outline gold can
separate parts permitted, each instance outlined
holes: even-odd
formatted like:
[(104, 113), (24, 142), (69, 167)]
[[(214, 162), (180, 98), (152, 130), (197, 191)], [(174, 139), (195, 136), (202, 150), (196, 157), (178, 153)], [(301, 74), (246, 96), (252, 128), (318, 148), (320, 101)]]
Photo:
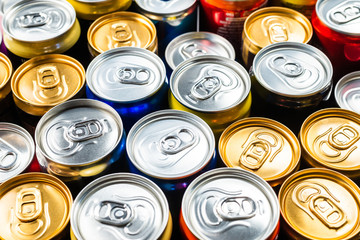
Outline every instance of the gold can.
[(359, 239), (360, 231), (360, 189), (355, 183), (345, 176), (340, 173), (328, 169), (316, 168), (311, 168), (299, 171), (286, 179), (280, 189), (278, 196), (280, 204), (280, 209), (282, 217), (282, 231), (286, 233), (291, 239), (301, 240), (306, 239), (329, 239), (333, 240), (354, 239)]
[(313, 29), (310, 21), (304, 15), (299, 12), (289, 8), (279, 7), (266, 7), (258, 10), (249, 15), (245, 21), (244, 25), (244, 29), (242, 33), (242, 58), (245, 64), (249, 69), (252, 64), (253, 59), (257, 52), (258, 52), (263, 48), (273, 43), (290, 41), (293, 42), (308, 43), (312, 37)]
[(284, 125), (272, 119), (256, 117), (251, 117), (240, 120), (232, 124), (224, 130), (219, 140), (219, 153), (222, 160), (227, 167), (240, 168), (254, 173), (261, 177), (274, 187), (280, 184), (290, 175), (298, 170), (300, 161), (301, 151), (299, 142), (293, 132)]
[(112, 12), (126, 10), (131, 6), (132, 1), (130, 0), (95, 0), (90, 1), (76, 0), (67, 0), (74, 8), (78, 17), (85, 20), (94, 20), (101, 16)]
[(360, 178), (360, 164), (359, 160), (360, 156), (360, 115), (352, 111), (338, 108), (326, 108), (318, 111), (310, 115), (302, 124), (299, 134), (299, 140), (301, 145), (303, 156), (302, 156), (311, 167), (323, 167), (338, 171), (352, 179), (356, 180)]
[(11, 79), (11, 87), (15, 104), (22, 111), (33, 116), (42, 116), (51, 108), (65, 101), (79, 96), (83, 94), (82, 90), (85, 83), (85, 70), (81, 63), (71, 57), (60, 54), (49, 54), (35, 57), (27, 61), (17, 68)]
[(94, 57), (110, 49), (127, 46), (143, 48), (156, 53), (158, 45), (156, 28), (152, 21), (143, 15), (137, 13), (121, 11), (119, 12), (111, 13), (103, 16), (94, 21), (90, 26), (87, 33), (88, 44), (90, 53)]
[(63, 239), (69, 236), (69, 231), (70, 211), (73, 200), (70, 191), (66, 185), (57, 178), (48, 174), (42, 173), (25, 173), (12, 178), (0, 185), (0, 207), (1, 211), (0, 218), (0, 238), (8, 240), (21, 240)]
[(12, 63), (11, 62), (9, 58), (4, 54), (0, 52), (0, 102), (8, 96), (8, 95), (11, 91), (10, 81), (13, 71)]

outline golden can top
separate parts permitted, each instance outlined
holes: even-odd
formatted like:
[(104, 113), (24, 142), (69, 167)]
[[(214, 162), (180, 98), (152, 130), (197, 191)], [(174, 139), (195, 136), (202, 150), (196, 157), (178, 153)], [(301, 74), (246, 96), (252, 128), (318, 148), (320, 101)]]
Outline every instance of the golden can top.
[(51, 239), (62, 234), (69, 222), (70, 218), (70, 211), (73, 200), (70, 191), (65, 184), (55, 177), (44, 173), (25, 173), (12, 178), (0, 185), (0, 207), (1, 211), (0, 218), (0, 235), (1, 239), (12, 240), (32, 240)]
[(99, 18), (92, 23), (88, 30), (87, 37), (93, 55), (97, 55), (110, 49), (127, 46), (144, 48), (153, 52), (157, 51), (157, 35), (155, 25), (145, 16), (137, 13), (122, 11), (105, 15)]
[(80, 91), (85, 83), (85, 70), (81, 63), (71, 57), (60, 54), (50, 54), (32, 58), (21, 65), (14, 73), (11, 80), (11, 87), (16, 105), (25, 112), (26, 112), (32, 115), (41, 116), (52, 107), (72, 98)]
[(0, 100), (4, 99), (11, 91), (10, 82), (11, 76), (13, 72), (13, 69), (12, 64), (9, 58), (4, 54), (0, 52)]
[(288, 176), (298, 169), (301, 154), (300, 145), (295, 135), (285, 126), (277, 121), (265, 118), (255, 117), (243, 119), (232, 124), (224, 130), (219, 140), (219, 153), (225, 165), (229, 167), (240, 168), (253, 172), (267, 181), (273, 186), (280, 184)]
[(319, 168), (311, 168), (297, 172), (289, 177), (283, 184), (280, 189), (278, 197), (279, 198), (281, 214), (286, 223), (294, 233), (297, 239), (329, 239), (333, 240), (354, 239), (358, 239), (360, 228), (359, 222), (360, 220), (360, 189), (355, 183), (345, 176), (335, 171)]
[(329, 108), (317, 111), (308, 117), (302, 124), (299, 134), (299, 139), (305, 159), (312, 165), (324, 167), (339, 171), (350, 177), (355, 175), (360, 176), (360, 115), (352, 111), (338, 108)]
[(304, 15), (299, 12), (289, 8), (279, 7), (266, 7), (258, 10), (249, 15), (244, 24), (244, 34), (245, 38), (249, 39), (255, 50), (250, 49), (251, 52), (255, 53), (262, 48), (273, 43), (289, 41), (295, 42), (306, 43), (310, 41), (313, 33), (313, 29), (311, 23)]

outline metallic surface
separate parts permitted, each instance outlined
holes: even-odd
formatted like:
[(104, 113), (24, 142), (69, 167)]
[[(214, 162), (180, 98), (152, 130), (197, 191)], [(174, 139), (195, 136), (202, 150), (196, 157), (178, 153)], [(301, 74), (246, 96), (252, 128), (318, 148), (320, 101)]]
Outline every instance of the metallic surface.
[(167, 46), (165, 52), (165, 56), (167, 64), (174, 70), (179, 64), (188, 59), (194, 57), (202, 55), (216, 55), (226, 57), (233, 60), (235, 59), (235, 52), (234, 48), (229, 41), (219, 35), (209, 32), (188, 32), (190, 33), (185, 33), (173, 39)]
[(301, 127), (299, 134), (299, 139), (302, 149), (303, 158), (312, 166), (317, 167), (323, 167), (338, 171), (351, 178), (356, 179), (360, 177), (360, 164), (359, 160), (360, 152), (360, 115), (354, 112), (348, 110), (337, 108), (326, 108), (318, 111), (310, 115), (304, 122)]
[(336, 85), (334, 91), (335, 98), (337, 103), (341, 108), (351, 110), (359, 114), (360, 114), (360, 71), (356, 71), (358, 72), (352, 72), (346, 75), (339, 80)]
[(70, 192), (66, 185), (58, 179), (50, 175), (42, 173), (26, 173), (15, 177), (7, 181), (0, 185), (0, 206), (1, 210), (0, 219), (0, 235), (2, 239), (11, 240), (31, 240), (60, 239), (68, 233), (67, 228), (70, 218), (70, 211), (72, 204), (72, 197)]
[(80, 240), (103, 239), (149, 239), (170, 240), (172, 229), (172, 221), (167, 200), (164, 194), (158, 186), (151, 181), (138, 175), (127, 173), (115, 173), (99, 178), (92, 182), (83, 189), (76, 198), (73, 205), (71, 216), (72, 239)]
[(137, 13), (121, 11), (120, 12), (112, 13), (105, 15), (95, 20), (88, 29), (87, 37), (89, 46), (90, 53), (95, 56), (110, 49), (127, 46), (144, 48), (153, 52), (157, 52), (157, 38), (155, 25), (145, 16)]
[(276, 239), (280, 214), (278, 201), (275, 193), (271, 187), (262, 179), (253, 173), (240, 169), (226, 168), (220, 168), (206, 172), (201, 175), (192, 182), (186, 190), (183, 197), (181, 213), (185, 224), (189, 231), (190, 239), (218, 239), (220, 235), (222, 239), (238, 239), (240, 235), (242, 239)]
[(11, 62), (9, 58), (4, 54), (0, 52), (0, 101), (4, 99), (11, 91), (10, 80), (13, 73), (13, 67)]
[(359, 222), (360, 214), (360, 190), (358, 186), (348, 178), (338, 172), (319, 168), (313, 168), (300, 171), (294, 174), (287, 179), (282, 186), (279, 192), (279, 198), (281, 213), (285, 223), (283, 226), (292, 239), (331, 239), (335, 240), (350, 239), (358, 239), (360, 230)]
[(306, 16), (309, 20), (310, 19), (313, 11), (314, 11), (317, 0), (273, 0), (272, 3), (272, 5), (280, 6), (290, 8), (299, 12)]
[(281, 123), (270, 119), (264, 118), (252, 117), (240, 120), (234, 123), (224, 130), (219, 140), (219, 153), (222, 160), (226, 166), (234, 168), (240, 168), (254, 173), (261, 177), (274, 187), (280, 184), (291, 174), (299, 169), (301, 152), (300, 145), (294, 133)]
[(12, 77), (11, 82), (11, 87), (15, 104), (23, 111), (29, 114), (37, 116), (41, 116), (53, 107), (72, 98), (76, 98), (79, 93), (80, 95), (82, 89), (85, 84), (85, 69), (76, 59), (62, 54), (49, 54), (35, 57), (27, 61), (17, 68)]

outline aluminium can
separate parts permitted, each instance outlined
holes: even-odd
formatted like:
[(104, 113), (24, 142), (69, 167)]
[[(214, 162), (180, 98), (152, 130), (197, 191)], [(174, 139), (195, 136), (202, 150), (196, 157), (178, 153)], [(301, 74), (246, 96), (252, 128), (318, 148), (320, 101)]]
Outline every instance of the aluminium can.
[(102, 101), (110, 105), (119, 113), (123, 120), (125, 130), (129, 131), (133, 124), (142, 117), (154, 111), (167, 108), (167, 97), (168, 87), (165, 67), (163, 62), (157, 55), (150, 51), (145, 49), (134, 47), (122, 47), (109, 50), (99, 55), (91, 61), (86, 71), (86, 93), (88, 98)]
[(334, 68), (339, 76), (342, 76), (353, 71), (360, 70), (359, 66), (360, 62), (360, 30), (359, 26), (360, 22), (360, 0), (338, 0), (330, 1), (318, 0), (312, 18), (312, 24), (315, 32), (319, 40), (333, 64)]
[(156, 184), (144, 177), (135, 174), (127, 173), (114, 173), (99, 178), (90, 183), (79, 193), (75, 200), (71, 210), (71, 240), (122, 239), (149, 239), (170, 240), (172, 232), (172, 219), (167, 200), (164, 194)]
[(318, 111), (310, 115), (302, 124), (299, 134), (299, 140), (301, 145), (303, 157), (307, 164), (313, 167), (319, 167), (328, 168), (339, 172), (354, 180), (360, 179), (360, 165), (359, 161), (360, 153), (360, 115), (352, 111), (339, 108), (327, 108)]
[(109, 13), (117, 11), (121, 11), (126, 10), (131, 6), (132, 2), (131, 0), (90, 0), (92, 1), (84, 0), (66, 0), (73, 6), (76, 11), (77, 16), (81, 19), (88, 20), (95, 20), (100, 17)]
[(0, 230), (0, 238), (8, 240), (28, 240), (67, 239), (69, 236), (69, 231), (70, 211), (73, 200), (72, 196), (67, 186), (57, 178), (48, 174), (42, 173), (25, 173), (12, 178), (8, 180), (0, 185), (0, 204), (1, 212), (0, 219), (1, 223)]
[(180, 228), (186, 239), (256, 239), (263, 239), (274, 240), (278, 238), (280, 216), (279, 203), (276, 194), (269, 184), (253, 173), (242, 169), (228, 168), (219, 168), (217, 169), (208, 171), (195, 179), (186, 190), (182, 199), (180, 221)]
[(313, 29), (310, 21), (301, 13), (289, 8), (279, 7), (267, 7), (258, 10), (249, 15), (245, 21), (242, 36), (242, 59), (244, 62), (245, 66), (249, 68), (252, 64), (255, 55), (263, 48), (271, 44), (281, 42), (292, 42), (307, 43), (311, 40), (313, 33)]
[(312, 14), (315, 9), (315, 7), (317, 0), (270, 0), (270, 5), (273, 6), (280, 6), (288, 8), (290, 8), (299, 12), (306, 16), (309, 19), (311, 19)]
[(11, 89), (11, 79), (13, 72), (13, 66), (11, 61), (4, 53), (0, 52), (0, 121), (15, 122), (15, 119), (14, 102), (12, 98)]
[(293, 42), (281, 42), (269, 45), (258, 52), (255, 57), (252, 67), (252, 85), (259, 95), (265, 100), (279, 106), (286, 108), (292, 108), (296, 109), (310, 107), (319, 105), (323, 101), (328, 100), (331, 94), (332, 86), (333, 69), (330, 61), (326, 55), (318, 49), (308, 44)]
[(298, 140), (294, 133), (284, 125), (272, 119), (256, 117), (251, 117), (237, 121), (224, 130), (219, 140), (218, 149), (219, 147), (219, 154), (222, 160), (227, 167), (243, 169), (254, 173), (264, 179), (273, 187), (280, 185), (287, 177), (298, 170), (300, 166), (301, 148)]
[(359, 114), (360, 114), (360, 71), (355, 71), (357, 72), (352, 72), (346, 75), (339, 80), (336, 85), (334, 91), (335, 99), (339, 107), (345, 109), (353, 111)]
[(360, 218), (360, 190), (357, 184), (338, 172), (327, 169), (319, 168), (310, 168), (299, 171), (292, 175), (285, 181), (281, 187), (278, 195), (282, 220), (281, 224), (282, 228), (281, 231), (287, 234), (287, 239), (307, 240), (312, 239), (323, 239), (342, 240), (359, 239), (360, 233), (360, 227), (358, 223)]
[(126, 148), (129, 164), (130, 171), (140, 174), (150, 179), (160, 186), (160, 188), (166, 192), (181, 191), (185, 189), (192, 180), (207, 170), (215, 168), (216, 164), (215, 140), (214, 135), (210, 127), (200, 118), (193, 114), (187, 112), (175, 110), (162, 110), (147, 115), (136, 123), (131, 129), (128, 135), (126, 143)]
[[(38, 160), (42, 170), (58, 177), (62, 180), (74, 186), (81, 186), (95, 177), (105, 174), (111, 168), (115, 168), (123, 163), (119, 160), (124, 151), (125, 134), (120, 116), (113, 108), (106, 104), (96, 100), (84, 99), (77, 99), (75, 100), (70, 100), (53, 108), (42, 117), (36, 127), (35, 135), (36, 153)], [(73, 191), (78, 190), (74, 187)]]
[(250, 92), (251, 84), (249, 75), (243, 66), (233, 60), (220, 56), (207, 55), (203, 56), (198, 56), (187, 60), (181, 63), (173, 72), (170, 79), (170, 86), (171, 92), (169, 95), (169, 102), (170, 108), (190, 112), (202, 118), (212, 129), (216, 138), (218, 138), (224, 129), (233, 122), (242, 118), (249, 116), (251, 104), (251, 94)]
[(88, 45), (90, 53), (94, 57), (110, 49), (121, 47), (135, 47), (144, 48), (157, 54), (158, 44), (156, 27), (150, 19), (141, 14), (133, 12), (119, 11), (120, 12), (110, 13), (98, 18), (92, 23), (88, 29), (87, 36)]
[(64, 0), (39, 0), (35, 1), (22, 1), (10, 7), (5, 13), (3, 17), (3, 35), (5, 44), (8, 50), (17, 56), (25, 58), (30, 58), (44, 54), (55, 53), (62, 53), (71, 48), (76, 43), (80, 36), (80, 25), (76, 17), (76, 13), (71, 4)]

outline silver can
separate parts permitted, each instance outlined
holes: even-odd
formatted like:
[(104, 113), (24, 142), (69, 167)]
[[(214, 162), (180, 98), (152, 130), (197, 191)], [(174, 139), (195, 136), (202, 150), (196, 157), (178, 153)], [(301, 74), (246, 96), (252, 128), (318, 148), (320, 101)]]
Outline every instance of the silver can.
[(348, 74), (341, 78), (337, 83), (334, 90), (335, 99), (339, 107), (356, 112), (356, 113), (360, 114), (360, 71), (356, 71)]
[(173, 71), (180, 63), (186, 60), (197, 56), (204, 55), (213, 55), (222, 56), (230, 59), (235, 60), (235, 52), (234, 48), (230, 42), (226, 39), (218, 34), (207, 32), (188, 32), (190, 33), (185, 33), (173, 39), (167, 46), (165, 52), (165, 58), (167, 63)]
[(31, 165), (34, 160), (35, 152), (35, 146), (34, 141), (30, 134), (23, 128), (15, 124), (3, 122), (0, 122), (0, 184), (5, 181), (22, 173), (27, 171)]
[(152, 239), (169, 240), (172, 232), (172, 221), (167, 200), (164, 194), (156, 184), (142, 176), (128, 173), (115, 173), (98, 178), (86, 186), (79, 194), (74, 201), (72, 208), (70, 220), (72, 230), (71, 235), (71, 240), (126, 239)]
[(210, 127), (200, 118), (193, 114), (187, 112), (174, 110), (161, 110), (148, 115), (138, 121), (131, 129), (128, 135), (126, 143), (126, 149), (130, 167), (130, 171), (143, 175), (149, 178), (159, 185), (165, 191), (184, 190), (192, 180), (203, 172), (210, 169), (215, 168), (216, 163), (215, 154), (215, 140), (214, 135)]
[(257, 53), (254, 59), (251, 72), (252, 81), (252, 85), (260, 96), (267, 101), (279, 106), (293, 109), (302, 108), (313, 106), (317, 106), (322, 101), (326, 101), (330, 97), (332, 86), (332, 81), (333, 69), (330, 61), (325, 54), (316, 48), (308, 44), (292, 42), (281, 42), (272, 44), (264, 48)]
[(39, 162), (43, 170), (58, 177), (64, 181), (69, 182), (79, 180), (83, 178), (97, 176), (104, 173), (112, 163), (117, 162), (120, 158), (124, 150), (125, 134), (123, 129), (122, 120), (116, 111), (108, 105), (99, 101), (87, 99), (77, 99), (68, 101), (50, 109), (40, 120), (36, 127), (35, 133), (36, 153)]
[(223, 240), (238, 239), (240, 235), (242, 239), (276, 239), (279, 232), (280, 209), (277, 197), (271, 186), (258, 176), (246, 170), (230, 168), (220, 168), (206, 172), (201, 175), (192, 182), (186, 190), (183, 197), (181, 207), (181, 218), (180, 222), (182, 230), (188, 239), (219, 239), (219, 235)]

